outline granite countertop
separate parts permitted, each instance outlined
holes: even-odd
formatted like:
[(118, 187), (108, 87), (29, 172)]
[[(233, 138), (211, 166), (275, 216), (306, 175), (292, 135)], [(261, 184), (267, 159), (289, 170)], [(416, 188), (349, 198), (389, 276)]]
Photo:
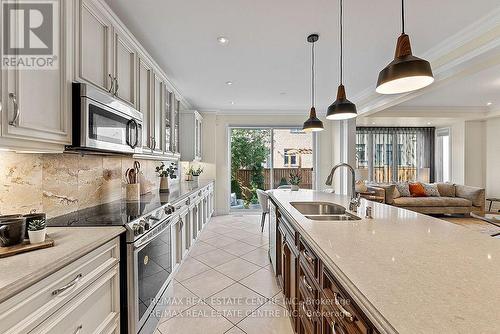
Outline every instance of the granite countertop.
[(160, 193), (158, 190), (142, 195), (139, 201), (129, 202), (123, 199), (100, 205), (80, 210), (63, 215), (51, 218), (47, 220), (47, 226), (117, 226), (124, 225), (145, 215), (149, 214), (155, 210), (168, 203), (175, 204), (185, 198), (199, 190), (214, 182), (213, 180), (201, 180), (197, 182), (180, 182), (173, 185), (168, 193)]
[[(500, 333), (500, 245), (499, 240), (446, 221), (388, 205), (362, 200), (357, 216), (363, 218), (359, 221), (339, 222), (314, 222), (302, 216), (290, 203), (296, 201), (320, 201), (336, 203), (348, 208), (349, 196), (306, 190), (292, 192), (288, 190), (275, 190), (269, 193), (285, 216), (302, 235), (327, 266), (337, 277), (353, 299), (382, 333)], [(366, 206), (373, 207), (373, 219), (363, 219)]]
[(11, 297), (37, 282), (41, 280), (116, 237), (125, 232), (125, 228), (117, 226), (115, 227), (48, 227), (47, 234), (55, 241), (55, 245), (52, 247), (19, 254), (9, 257), (0, 259), (0, 303)]

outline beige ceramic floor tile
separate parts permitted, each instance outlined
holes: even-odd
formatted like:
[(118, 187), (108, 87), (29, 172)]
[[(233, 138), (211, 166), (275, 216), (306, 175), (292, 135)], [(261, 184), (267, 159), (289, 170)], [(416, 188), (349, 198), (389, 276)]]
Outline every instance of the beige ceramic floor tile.
[(225, 246), (235, 242), (236, 241), (235, 239), (224, 236), (221, 235), (216, 237), (204, 240), (204, 242), (208, 243), (209, 244), (218, 248), (222, 248)]
[(214, 267), (215, 267), (230, 261), (236, 258), (237, 257), (233, 255), (220, 249), (216, 249), (212, 251), (211, 251), (195, 256), (194, 257), (198, 260), (204, 263), (209, 266)]
[(216, 237), (220, 236), (219, 235), (218, 233), (213, 232), (209, 230), (204, 230), (200, 235), (198, 238), (198, 240), (202, 240), (201, 241)]
[(272, 297), (279, 292), (279, 288), (277, 284), (273, 273), (265, 269), (260, 269), (260, 270), (241, 280), (240, 283), (268, 298)]
[(240, 258), (237, 258), (214, 268), (216, 270), (237, 281), (242, 279), (247, 276), (260, 269), (259, 266)]
[(271, 302), (280, 306), (286, 308), (284, 296), (282, 293), (283, 292), (278, 292), (276, 295), (271, 298)]
[(223, 247), (222, 249), (227, 252), (237, 256), (241, 256), (242, 255), (250, 252), (256, 249), (256, 247), (245, 243), (240, 241), (236, 241), (236, 242), (230, 244)]
[(158, 328), (162, 334), (191, 334), (195, 333), (212, 334), (219, 334), (223, 333), (231, 328), (234, 325), (216, 311), (207, 305), (205, 304), (201, 304), (184, 311), (182, 314), (162, 323)]
[(197, 240), (190, 250), (189, 253), (190, 256), (194, 256), (203, 254), (217, 249), (217, 248), (206, 243), (200, 240)]
[(244, 259), (260, 266), (265, 266), (269, 265), (270, 262), (269, 257), (268, 250), (264, 248), (257, 248), (255, 250), (245, 254), (240, 257)]
[(288, 312), (283, 308), (270, 302), (269, 302), (264, 305), (255, 311), (248, 317), (242, 320), (238, 325), (238, 327), (248, 334), (260, 334), (264, 333), (269, 334), (293, 334)]
[(219, 272), (212, 269), (202, 273), (192, 278), (182, 282), (183, 285), (199, 297), (204, 299), (222, 290), (235, 283), (235, 281), (226, 276)]
[(246, 243), (254, 246), (259, 247), (263, 246), (269, 243), (269, 237), (266, 235), (257, 235), (249, 237), (248, 237), (244, 239), (240, 240)]
[(251, 290), (238, 283), (236, 283), (207, 299), (206, 302), (219, 312), (226, 318), (234, 324), (236, 324), (244, 318), (248, 316), (261, 305), (267, 302), (267, 299)]
[(162, 297), (158, 302), (163, 306), (165, 306), (165, 310), (162, 313), (160, 317), (160, 323), (165, 321), (179, 314), (197, 304), (201, 301), (200, 298), (195, 295), (188, 290), (180, 283), (174, 280), (169, 284), (169, 285)]
[(187, 257), (181, 265), (178, 271), (174, 277), (176, 280), (181, 282), (192, 277), (210, 269), (210, 267), (203, 263), (191, 257)]

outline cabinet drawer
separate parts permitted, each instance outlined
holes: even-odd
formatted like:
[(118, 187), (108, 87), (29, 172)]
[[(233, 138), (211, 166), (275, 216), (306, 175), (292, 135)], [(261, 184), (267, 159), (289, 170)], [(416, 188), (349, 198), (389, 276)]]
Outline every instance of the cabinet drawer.
[(322, 334), (350, 334), (344, 326), (343, 323), (338, 320), (338, 315), (335, 310), (329, 307), (322, 306), (321, 316), (322, 315), (321, 321), (322, 325)]
[(298, 282), (301, 295), (304, 302), (312, 308), (316, 310), (318, 309), (318, 305), (319, 291), (317, 287), (306, 272), (304, 272), (302, 263), (300, 265), (299, 274), (298, 278), (299, 282)]
[(310, 248), (304, 241), (301, 236), (299, 240), (299, 244), (300, 258), (301, 264), (303, 264), (306, 271), (307, 271), (312, 275), (315, 280), (315, 282), (319, 284), (319, 262), (318, 258)]
[(323, 273), (323, 297), (322, 304), (330, 306), (333, 310), (333, 314), (337, 317), (336, 321), (342, 324), (342, 325), (349, 334), (366, 334), (370, 333), (370, 326), (368, 321), (364, 315), (354, 303), (351, 298), (341, 289), (331, 274), (325, 271)]
[(301, 301), (299, 304), (299, 308), (298, 313), (301, 324), (299, 334), (316, 334), (318, 331), (318, 320), (316, 311), (308, 307), (307, 303)]
[(114, 239), (58, 271), (4, 302), (0, 306), (0, 332), (8, 334), (19, 333), (25, 333), (31, 330), (86, 288), (99, 277), (119, 263), (119, 238)]
[(103, 275), (82, 291), (74, 298), (32, 331), (30, 333), (36, 334), (55, 333), (76, 333), (80, 334), (105, 333), (109, 333), (111, 328), (118, 334), (119, 310), (119, 270), (117, 265)]

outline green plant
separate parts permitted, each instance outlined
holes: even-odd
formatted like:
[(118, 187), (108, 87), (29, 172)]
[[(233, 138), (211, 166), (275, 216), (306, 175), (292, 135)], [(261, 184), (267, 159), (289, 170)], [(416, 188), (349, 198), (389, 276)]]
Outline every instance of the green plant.
[(242, 197), (242, 191), (240, 182), (236, 179), (231, 179), (231, 192), (236, 194), (236, 198), (241, 199)]
[(203, 168), (200, 167), (196, 168), (196, 169), (191, 166), (190, 166), (186, 173), (186, 175), (199, 176), (203, 172)]
[(178, 168), (177, 168), (176, 164), (172, 162), (168, 168), (165, 168), (165, 165), (162, 161), (161, 165), (156, 167), (156, 173), (157, 173), (159, 177), (171, 177), (169, 178), (174, 179), (177, 177), (176, 172)]
[(270, 130), (243, 129), (233, 129), (231, 133), (231, 174), (233, 179), (237, 179), (237, 173), (239, 169), (250, 169), (256, 166), (262, 166), (265, 162), (269, 155)]
[(46, 228), (46, 223), (45, 219), (36, 219), (31, 221), (30, 221), (28, 225), (28, 231), (37, 231), (42, 230)]
[(279, 186), (288, 185), (288, 183), (285, 177), (281, 177), (280, 181)]
[(289, 181), (291, 185), (299, 185), (301, 183), (302, 179), (302, 177), (300, 173), (299, 172), (293, 173), (292, 171), (289, 176)]

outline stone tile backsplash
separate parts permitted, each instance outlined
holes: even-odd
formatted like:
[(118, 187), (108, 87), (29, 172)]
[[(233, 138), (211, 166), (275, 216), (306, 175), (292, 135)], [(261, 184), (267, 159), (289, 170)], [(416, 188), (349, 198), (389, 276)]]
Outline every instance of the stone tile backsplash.
[[(129, 157), (69, 154), (20, 154), (9, 152), (0, 152), (0, 214), (27, 213), (33, 209), (39, 212), (45, 212), (50, 217), (64, 214), (81, 209), (120, 199), (125, 193), (125, 187), (124, 174), (127, 169), (132, 167), (135, 160)], [(150, 160), (139, 160), (141, 164), (143, 174), (140, 176), (142, 192), (157, 191), (159, 182), (154, 169), (161, 162)]]

